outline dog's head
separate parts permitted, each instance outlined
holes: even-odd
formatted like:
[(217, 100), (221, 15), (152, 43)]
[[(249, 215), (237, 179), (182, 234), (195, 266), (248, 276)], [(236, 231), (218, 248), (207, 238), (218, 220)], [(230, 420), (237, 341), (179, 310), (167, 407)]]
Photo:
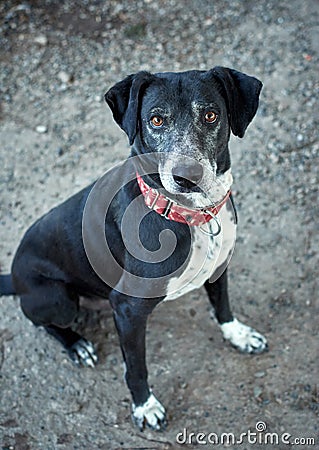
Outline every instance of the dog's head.
[(229, 189), (232, 182), (228, 144), (230, 132), (239, 137), (243, 137), (247, 127), (253, 118), (257, 110), (262, 83), (255, 78), (232, 69), (216, 67), (208, 71), (190, 71), (179, 73), (165, 73), (151, 74), (147, 72), (141, 72), (129, 76), (106, 92), (105, 98), (113, 113), (114, 119), (126, 133), (133, 148), (133, 154), (151, 154), (158, 155), (157, 174), (152, 181), (163, 186), (166, 191), (176, 198), (180, 197), (189, 198), (196, 208), (219, 201)]

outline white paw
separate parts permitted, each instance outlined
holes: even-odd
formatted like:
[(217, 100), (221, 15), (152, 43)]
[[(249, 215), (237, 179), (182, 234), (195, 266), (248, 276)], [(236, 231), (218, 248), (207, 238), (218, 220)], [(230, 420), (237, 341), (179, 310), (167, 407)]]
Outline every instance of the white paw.
[(86, 367), (90, 367), (94, 368), (98, 360), (93, 344), (89, 341), (83, 338), (81, 338), (76, 342), (72, 346), (69, 351), (69, 353), (73, 361), (78, 365), (82, 365)]
[(147, 401), (143, 405), (137, 406), (134, 403), (132, 406), (132, 416), (134, 422), (138, 427), (142, 432), (146, 425), (155, 430), (160, 430), (166, 427), (166, 414), (165, 409), (161, 403), (157, 400), (155, 396), (151, 393)]
[(262, 335), (252, 328), (240, 322), (235, 318), (230, 322), (225, 323), (220, 326), (222, 332), (225, 339), (230, 341), (231, 344), (238, 349), (243, 352), (250, 353), (260, 353), (264, 351), (268, 350), (268, 346), (266, 338)]

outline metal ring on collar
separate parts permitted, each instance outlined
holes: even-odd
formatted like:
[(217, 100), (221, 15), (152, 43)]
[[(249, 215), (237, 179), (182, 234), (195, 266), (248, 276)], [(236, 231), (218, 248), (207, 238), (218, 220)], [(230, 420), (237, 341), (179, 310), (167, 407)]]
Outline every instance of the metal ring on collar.
[(221, 226), (220, 222), (214, 214), (208, 210), (205, 210), (205, 213), (210, 215), (217, 225), (217, 232), (214, 233), (214, 232), (207, 231), (202, 228), (202, 226), (199, 227), (202, 232), (206, 235), (215, 237), (216, 236), (220, 234), (221, 230)]

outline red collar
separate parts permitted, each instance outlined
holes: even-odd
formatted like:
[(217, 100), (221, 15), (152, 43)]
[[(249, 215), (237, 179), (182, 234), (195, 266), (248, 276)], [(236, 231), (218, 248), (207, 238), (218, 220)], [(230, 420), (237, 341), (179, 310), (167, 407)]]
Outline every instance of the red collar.
[(227, 201), (231, 193), (230, 189), (220, 203), (213, 207), (197, 209), (192, 209), (181, 206), (160, 193), (154, 188), (152, 188), (146, 184), (142, 177), (136, 171), (137, 181), (142, 194), (143, 194), (145, 203), (148, 207), (167, 219), (182, 223), (186, 223), (193, 226), (198, 226), (208, 222), (217, 214)]

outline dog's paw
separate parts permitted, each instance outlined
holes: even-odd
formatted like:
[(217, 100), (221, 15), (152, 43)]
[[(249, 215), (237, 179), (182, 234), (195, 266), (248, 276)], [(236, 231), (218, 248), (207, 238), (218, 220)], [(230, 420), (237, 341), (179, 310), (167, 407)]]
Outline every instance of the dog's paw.
[(69, 354), (71, 358), (77, 365), (81, 365), (86, 367), (90, 367), (94, 368), (98, 360), (93, 344), (89, 341), (83, 338), (81, 338), (71, 346), (69, 350)]
[(225, 323), (220, 326), (224, 337), (227, 341), (228, 339), (232, 345), (241, 351), (247, 353), (253, 353), (258, 354), (268, 350), (268, 346), (266, 338), (262, 335), (252, 328), (240, 322), (235, 318), (230, 322)]
[(164, 429), (167, 425), (165, 408), (163, 406), (156, 398), (152, 393), (151, 393), (147, 401), (143, 405), (137, 406), (133, 404), (132, 407), (132, 415), (133, 421), (138, 427), (142, 432), (146, 425), (147, 426), (153, 429), (158, 431)]

